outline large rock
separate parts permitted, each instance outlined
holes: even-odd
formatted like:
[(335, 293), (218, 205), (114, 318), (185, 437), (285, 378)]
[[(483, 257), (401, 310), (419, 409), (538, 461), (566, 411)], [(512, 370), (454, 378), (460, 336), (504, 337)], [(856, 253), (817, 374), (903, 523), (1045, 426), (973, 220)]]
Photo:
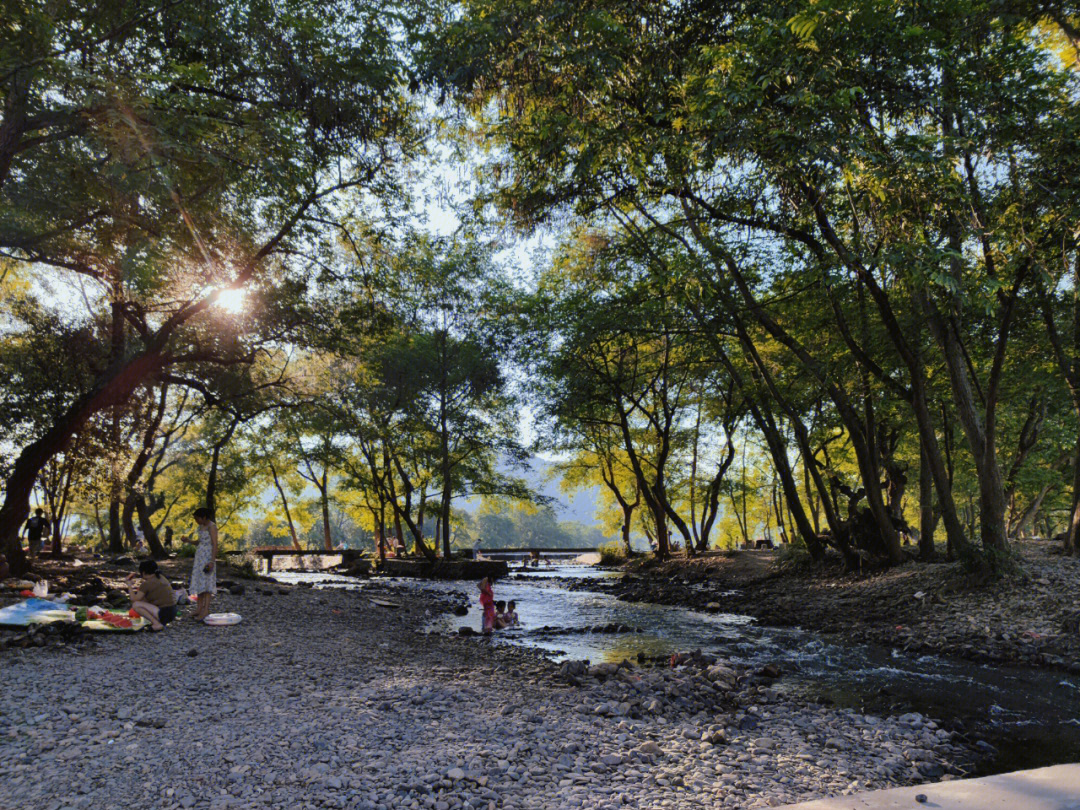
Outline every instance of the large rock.
[(727, 689), (733, 689), (737, 683), (737, 675), (732, 669), (722, 664), (716, 664), (707, 669), (705, 675), (711, 681)]
[(560, 669), (560, 675), (564, 677), (583, 677), (588, 673), (589, 666), (587, 661), (580, 660), (576, 661), (567, 661), (563, 663)]

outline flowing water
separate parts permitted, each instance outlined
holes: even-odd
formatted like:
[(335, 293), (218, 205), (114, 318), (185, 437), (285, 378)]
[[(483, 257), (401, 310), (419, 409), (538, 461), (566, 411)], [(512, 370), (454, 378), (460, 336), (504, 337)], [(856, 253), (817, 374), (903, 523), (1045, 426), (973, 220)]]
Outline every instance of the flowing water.
[[(882, 714), (917, 711), (964, 728), (971, 736), (989, 741), (1000, 750), (989, 769), (997, 772), (1080, 760), (1080, 677), (1049, 671), (986, 665), (940, 656), (910, 655), (880, 647), (837, 643), (798, 628), (765, 628), (746, 616), (695, 611), (680, 607), (620, 601), (606, 593), (566, 588), (566, 579), (598, 580), (611, 574), (586, 566), (553, 566), (500, 579), (495, 588), (497, 600), (514, 600), (523, 628), (497, 632), (493, 642), (533, 646), (556, 660), (587, 659), (594, 663), (698, 649), (746, 665), (776, 664), (785, 675), (776, 685), (777, 689)], [(400, 589), (404, 598), (417, 589), (457, 597), (470, 608), (464, 618), (446, 614), (433, 618), (426, 629), (431, 632), (455, 632), (464, 625), (479, 630), (480, 616), (475, 583), (386, 579), (362, 580), (320, 573), (275, 572), (274, 577), (288, 583), (308, 582), (317, 587), (365, 588), (368, 582)], [(580, 630), (617, 623), (642, 632), (549, 634), (536, 630), (542, 627)]]

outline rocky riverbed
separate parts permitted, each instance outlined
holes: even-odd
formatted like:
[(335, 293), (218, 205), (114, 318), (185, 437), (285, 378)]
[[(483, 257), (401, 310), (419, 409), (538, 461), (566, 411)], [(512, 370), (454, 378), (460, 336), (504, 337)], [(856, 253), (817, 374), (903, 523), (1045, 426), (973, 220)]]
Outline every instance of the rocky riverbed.
[(248, 587), (243, 595), (219, 594), (213, 609), (243, 614), (241, 625), (213, 629), (181, 618), (161, 634), (100, 635), (92, 645), (70, 644), (0, 651), (5, 680), (0, 702), (0, 806), (41, 808), (358, 808), (607, 808), (758, 807), (961, 775), (971, 770), (980, 753), (923, 716), (879, 717), (805, 702), (774, 689), (770, 672), (751, 672), (693, 656), (676, 668), (551, 663), (529, 650), (419, 631), (430, 614), (446, 606), (417, 595), (388, 607), (373, 603), (372, 592)]
[(1037, 540), (1014, 543), (1018, 571), (989, 583), (970, 579), (959, 563), (911, 564), (868, 574), (783, 569), (772, 552), (743, 551), (729, 557), (712, 556), (693, 560), (677, 559), (659, 566), (639, 567), (606, 587), (621, 599), (685, 606), (708, 611), (746, 614), (772, 626), (793, 626), (839, 636), (855, 642), (870, 642), (906, 651), (956, 656), (979, 662), (1024, 665), (1080, 673), (1080, 607), (1075, 598), (1080, 579), (1080, 559), (1063, 556), (1056, 545)]

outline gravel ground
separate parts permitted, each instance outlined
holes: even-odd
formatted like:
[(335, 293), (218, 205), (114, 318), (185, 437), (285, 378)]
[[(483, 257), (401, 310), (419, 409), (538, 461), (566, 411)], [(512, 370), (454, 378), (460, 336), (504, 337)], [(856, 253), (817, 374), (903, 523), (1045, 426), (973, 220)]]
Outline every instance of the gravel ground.
[(264, 595), (249, 587), (245, 596), (218, 595), (213, 610), (240, 612), (245, 620), (236, 627), (209, 628), (181, 618), (164, 633), (98, 637), (94, 643), (7, 650), (0, 654), (5, 680), (0, 706), (0, 808), (67, 808), (454, 808), (757, 807), (936, 779), (967, 771), (974, 756), (919, 714), (884, 719), (801, 702), (777, 693), (766, 678), (717, 664), (658, 669), (549, 663), (531, 651), (417, 632), (436, 605), (414, 597), (397, 609), (380, 607), (358, 592), (293, 590), (286, 595)]

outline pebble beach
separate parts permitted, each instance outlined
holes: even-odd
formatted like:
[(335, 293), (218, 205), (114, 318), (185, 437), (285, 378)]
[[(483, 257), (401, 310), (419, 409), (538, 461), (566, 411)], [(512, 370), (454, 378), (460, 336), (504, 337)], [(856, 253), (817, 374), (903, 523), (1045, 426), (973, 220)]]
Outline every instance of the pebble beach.
[(3, 651), (5, 678), (0, 704), (0, 807), (67, 808), (346, 808), (350, 810), (516, 808), (755, 808), (970, 774), (979, 755), (924, 715), (874, 716), (808, 701), (773, 688), (770, 678), (717, 661), (690, 661), (676, 668), (615, 662), (553, 663), (531, 650), (424, 632), (426, 621), (446, 606), (418, 595), (386, 608), (357, 591), (248, 587), (244, 595), (218, 594), (213, 610), (239, 612), (242, 624), (212, 629), (181, 617), (164, 632), (96, 636), (92, 642)]

